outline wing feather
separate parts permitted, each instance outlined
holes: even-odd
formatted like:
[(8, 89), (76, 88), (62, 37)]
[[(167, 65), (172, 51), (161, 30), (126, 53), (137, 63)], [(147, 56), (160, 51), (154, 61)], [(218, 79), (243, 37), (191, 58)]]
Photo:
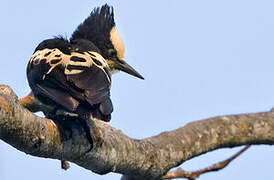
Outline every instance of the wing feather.
[[(58, 104), (62, 107), (70, 111), (75, 111), (80, 104), (89, 104), (90, 106), (101, 103), (105, 112), (111, 113), (113, 108), (110, 100), (110, 92), (111, 78), (106, 63), (102, 57), (96, 52), (82, 53), (73, 52), (71, 55), (64, 54), (57, 49), (43, 49), (34, 53), (29, 63), (27, 75), (31, 87), (36, 95), (41, 97), (44, 102), (48, 99)], [(61, 61), (56, 61), (57, 55), (60, 60)], [(94, 58), (101, 63), (93, 61)], [(46, 59), (42, 61), (41, 59)]]

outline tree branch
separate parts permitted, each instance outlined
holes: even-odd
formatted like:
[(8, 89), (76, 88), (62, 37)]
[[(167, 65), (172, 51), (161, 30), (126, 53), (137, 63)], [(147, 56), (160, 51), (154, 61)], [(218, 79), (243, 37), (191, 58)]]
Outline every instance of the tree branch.
[(90, 144), (86, 138), (85, 131), (74, 121), (66, 121), (66, 128), (55, 122), (49, 119), (38, 117), (21, 106), (17, 97), (8, 86), (1, 85), (0, 88), (0, 139), (11, 145), (21, 151), (36, 156), (70, 161), (79, 165), (96, 173), (103, 174), (110, 172), (114, 172), (124, 174), (123, 179), (159, 179), (171, 169), (194, 157), (219, 148), (232, 147), (249, 144), (274, 144), (274, 112), (269, 112), (237, 115), (221, 116), (194, 122), (173, 131), (162, 133), (156, 136), (140, 140), (132, 139), (125, 135), (120, 131), (112, 127), (103, 121), (93, 120), (91, 132), (94, 140), (93, 149), (89, 152)]
[(206, 167), (206, 168), (191, 172), (185, 171), (183, 169), (179, 168), (177, 170), (168, 172), (165, 176), (162, 177), (162, 179), (167, 179), (182, 178), (186, 178), (190, 180), (194, 180), (198, 178), (201, 174), (204, 174), (209, 172), (218, 171), (224, 168), (231, 162), (238, 157), (250, 147), (250, 145), (248, 145), (246, 146), (238, 152), (229, 158), (216, 164), (210, 165), (212, 166)]

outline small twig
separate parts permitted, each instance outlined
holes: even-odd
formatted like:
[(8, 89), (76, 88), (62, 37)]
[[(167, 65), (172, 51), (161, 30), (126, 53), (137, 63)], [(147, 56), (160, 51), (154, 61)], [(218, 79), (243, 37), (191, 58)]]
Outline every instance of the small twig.
[(70, 167), (70, 165), (68, 161), (62, 160), (61, 161), (61, 168), (65, 170), (69, 169)]
[(52, 111), (53, 108), (49, 106), (47, 106), (43, 104), (38, 100), (35, 98), (32, 92), (30, 92), (27, 96), (22, 98), (19, 100), (21, 105), (30, 111), (34, 113), (39, 111), (48, 112)]
[(22, 98), (19, 100), (21, 105), (26, 108), (30, 111), (32, 112), (36, 112), (39, 111), (39, 105), (37, 101), (35, 99), (31, 91), (27, 96)]
[(227, 159), (218, 163), (203, 169), (196, 171), (190, 172), (182, 170), (184, 169), (178, 168), (177, 170), (169, 172), (164, 176), (163, 175), (162, 179), (181, 178), (188, 178), (189, 180), (193, 180), (197, 179), (200, 175), (208, 172), (217, 171), (222, 169), (228, 165), (229, 163), (240, 155), (250, 147), (250, 145), (248, 145), (234, 155)]

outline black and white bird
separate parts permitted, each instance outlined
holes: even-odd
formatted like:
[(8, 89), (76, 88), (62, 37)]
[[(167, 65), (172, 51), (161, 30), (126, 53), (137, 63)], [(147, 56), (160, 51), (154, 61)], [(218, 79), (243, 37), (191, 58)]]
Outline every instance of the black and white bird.
[(49, 116), (60, 110), (64, 112), (72, 113), (77, 115), (83, 119), (87, 119), (91, 116), (104, 121), (109, 121), (113, 110), (113, 106), (110, 97), (111, 75), (120, 70), (144, 80), (140, 74), (124, 61), (124, 46), (122, 41), (115, 26), (113, 8), (106, 4), (99, 8), (95, 8), (90, 15), (74, 32), (69, 40), (61, 37), (45, 40), (38, 45), (30, 59), (27, 66), (27, 78), (33, 94), (35, 98), (43, 104), (52, 107), (53, 112), (45, 112)]

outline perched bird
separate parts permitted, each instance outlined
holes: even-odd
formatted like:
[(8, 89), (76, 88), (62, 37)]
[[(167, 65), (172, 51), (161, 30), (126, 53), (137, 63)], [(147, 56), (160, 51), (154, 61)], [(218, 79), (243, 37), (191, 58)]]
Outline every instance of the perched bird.
[(85, 119), (91, 115), (105, 121), (109, 121), (113, 108), (110, 97), (111, 75), (120, 70), (142, 79), (144, 78), (123, 60), (124, 56), (124, 46), (115, 26), (113, 8), (106, 4), (100, 8), (95, 8), (90, 15), (74, 32), (69, 40), (61, 37), (45, 40), (38, 45), (29, 61), (27, 68), (27, 75), (28, 81), (33, 93), (34, 97), (44, 104), (53, 107), (54, 111), (59, 110), (76, 114)]
[[(90, 15), (74, 32), (69, 40), (62, 37), (57, 37), (45, 40), (37, 46), (27, 65), (27, 77), (32, 93), (30, 97), (46, 107), (50, 107), (44, 113), (46, 117), (57, 120), (62, 111), (61, 116), (78, 116), (81, 120), (84, 129), (91, 144), (92, 140), (88, 123), (91, 116), (104, 121), (110, 121), (113, 106), (110, 97), (111, 75), (120, 70), (144, 80), (140, 74), (124, 61), (124, 46), (115, 26), (113, 8), (106, 4), (99, 8), (95, 8)], [(33, 107), (27, 103), (32, 102), (27, 98), (22, 98), (22, 104), (26, 107)], [(62, 161), (62, 165), (66, 163), (66, 161)]]

